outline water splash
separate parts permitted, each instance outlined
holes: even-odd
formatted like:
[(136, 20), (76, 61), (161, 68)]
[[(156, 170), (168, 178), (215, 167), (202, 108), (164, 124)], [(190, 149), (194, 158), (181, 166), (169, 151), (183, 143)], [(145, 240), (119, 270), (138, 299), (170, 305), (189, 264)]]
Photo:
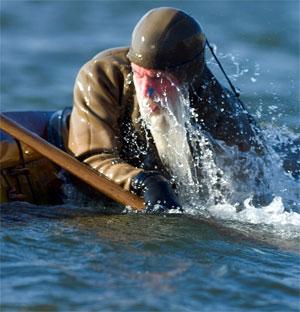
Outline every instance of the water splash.
[[(300, 199), (298, 178), (299, 174), (299, 163), (296, 159), (300, 151), (299, 146), (295, 142), (300, 141), (298, 137), (287, 129), (277, 128), (273, 126), (265, 126), (260, 132), (262, 139), (266, 144), (267, 154), (258, 156), (255, 151), (241, 152), (235, 147), (227, 146), (224, 142), (215, 140), (199, 126), (191, 123), (195, 113), (182, 91), (180, 99), (183, 110), (183, 122), (177, 123), (173, 130), (184, 127), (193, 151), (193, 161), (189, 163), (189, 168), (185, 169), (193, 173), (193, 180), (178, 180), (179, 175), (172, 171), (173, 179), (179, 186), (180, 196), (184, 204), (185, 213), (228, 221), (231, 227), (241, 230), (245, 224), (261, 225), (275, 227), (274, 233), (283, 238), (300, 239)], [(172, 149), (172, 153), (185, 154), (176, 141), (176, 136), (173, 136), (174, 141), (170, 141), (169, 145)], [(270, 111), (277, 112), (276, 106), (271, 106)], [(182, 167), (182, 163), (178, 163), (172, 168)], [(267, 235), (255, 229), (255, 234)], [(165, 106), (168, 107), (168, 99), (164, 98)]]

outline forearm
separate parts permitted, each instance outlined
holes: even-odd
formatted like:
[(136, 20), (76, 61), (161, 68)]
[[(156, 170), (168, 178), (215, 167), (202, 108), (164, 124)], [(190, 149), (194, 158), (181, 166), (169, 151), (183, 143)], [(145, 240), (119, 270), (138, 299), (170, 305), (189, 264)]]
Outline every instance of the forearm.
[(131, 190), (131, 183), (134, 178), (143, 170), (135, 167), (125, 162), (117, 156), (113, 154), (103, 153), (95, 155), (89, 157), (84, 160), (84, 163), (86, 163), (109, 179), (122, 187), (126, 190)]

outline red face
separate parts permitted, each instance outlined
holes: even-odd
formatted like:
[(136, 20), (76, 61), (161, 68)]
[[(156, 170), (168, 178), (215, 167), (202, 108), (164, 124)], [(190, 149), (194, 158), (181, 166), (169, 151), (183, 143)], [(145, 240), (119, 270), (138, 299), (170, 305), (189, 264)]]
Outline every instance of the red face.
[(146, 69), (137, 65), (132, 63), (133, 77), (137, 95), (139, 99), (148, 99), (148, 108), (151, 113), (157, 113), (161, 110), (160, 103), (162, 101), (158, 100), (166, 97), (167, 98), (172, 98), (176, 95), (179, 84), (178, 80), (172, 75), (168, 73), (163, 71), (150, 69)]

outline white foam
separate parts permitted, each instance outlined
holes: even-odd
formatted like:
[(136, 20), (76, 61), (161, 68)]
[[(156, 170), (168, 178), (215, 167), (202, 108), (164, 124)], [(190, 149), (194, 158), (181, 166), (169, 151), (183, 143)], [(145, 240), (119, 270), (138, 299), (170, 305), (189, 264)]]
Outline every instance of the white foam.
[(290, 225), (299, 226), (300, 231), (300, 214), (293, 212), (286, 212), (281, 197), (275, 197), (270, 204), (264, 207), (257, 208), (251, 204), (251, 198), (247, 198), (244, 202), (245, 208), (241, 211), (237, 211), (236, 207), (232, 205), (226, 204), (222, 204), (211, 206), (207, 208), (210, 214), (214, 217), (218, 219), (233, 220), (237, 221), (250, 223), (255, 224)]

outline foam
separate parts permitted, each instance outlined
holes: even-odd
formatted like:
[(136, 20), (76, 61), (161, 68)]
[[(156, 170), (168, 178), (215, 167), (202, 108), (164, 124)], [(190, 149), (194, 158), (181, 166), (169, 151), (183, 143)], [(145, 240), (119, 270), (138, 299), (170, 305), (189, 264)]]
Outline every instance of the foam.
[(293, 211), (289, 212), (285, 210), (281, 197), (275, 197), (270, 204), (264, 207), (256, 208), (251, 202), (252, 198), (247, 198), (244, 202), (245, 208), (241, 211), (237, 211), (236, 207), (232, 205), (226, 204), (221, 204), (213, 206), (208, 207), (207, 209), (212, 216), (218, 219), (233, 220), (237, 221), (250, 223), (255, 224), (290, 225), (299, 226), (300, 231), (300, 214)]

